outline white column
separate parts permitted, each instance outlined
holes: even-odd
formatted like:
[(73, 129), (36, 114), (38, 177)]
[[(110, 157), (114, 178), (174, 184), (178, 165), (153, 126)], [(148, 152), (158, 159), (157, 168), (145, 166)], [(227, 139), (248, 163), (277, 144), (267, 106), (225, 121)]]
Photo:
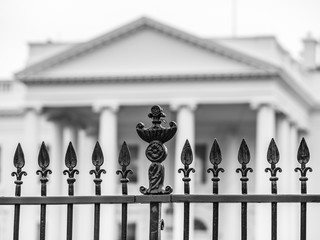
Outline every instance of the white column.
[[(88, 174), (90, 170), (94, 169), (91, 159), (95, 143), (94, 139), (96, 139), (95, 136), (88, 136), (84, 129), (79, 130), (78, 151), (78, 165), (77, 167), (80, 173), (77, 183), (77, 195), (84, 196), (94, 196), (94, 184), (93, 180), (95, 176)], [(75, 239), (80, 240), (89, 240), (93, 238), (93, 215), (94, 217), (93, 205), (76, 205), (75, 208), (75, 222), (76, 228), (75, 235)]]
[[(60, 196), (67, 192), (64, 190), (68, 184), (64, 180), (63, 172), (64, 166), (64, 156), (62, 152), (63, 146), (63, 127), (60, 121), (53, 121), (53, 135), (51, 147), (50, 161), (50, 165), (49, 167), (52, 171), (52, 175), (49, 176), (48, 189), (48, 196)], [(47, 219), (50, 219), (47, 224), (47, 236), (49, 240), (63, 239), (65, 236), (65, 224), (66, 215), (64, 210), (66, 206), (47, 206), (48, 215)]]
[(282, 168), (283, 172), (279, 174), (278, 188), (278, 192), (281, 193), (293, 193), (293, 187), (294, 181), (293, 176), (295, 163), (290, 153), (290, 145), (292, 141), (290, 138), (290, 124), (288, 118), (284, 114), (280, 114), (278, 118), (277, 125), (277, 138), (276, 140), (278, 145), (280, 156), (279, 164), (278, 165)]
[[(173, 110), (177, 110), (177, 117), (176, 117), (178, 128), (176, 135), (175, 163), (174, 180), (174, 193), (179, 194), (183, 193), (183, 187), (182, 174), (178, 174), (178, 169), (183, 167), (181, 160), (181, 152), (186, 140), (188, 139), (194, 153), (195, 151), (195, 116), (194, 112), (197, 106), (193, 104), (187, 104), (185, 105), (173, 106)], [(173, 239), (183, 239), (183, 204), (175, 204), (174, 208), (173, 225)], [(190, 211), (190, 239), (194, 239), (194, 232), (193, 225), (194, 219), (193, 208), (191, 204)], [(194, 190), (194, 181), (190, 183), (190, 189), (192, 193)], [(194, 180), (194, 176), (191, 178)]]
[[(25, 114), (24, 138), (23, 140), (22, 147), (24, 152), (25, 160), (25, 167), (22, 169), (27, 172), (28, 176), (23, 176), (22, 181), (23, 179), (22, 191), (21, 196), (31, 195), (36, 196), (40, 196), (40, 185), (39, 178), (36, 174), (36, 172), (39, 168), (38, 163), (38, 155), (40, 144), (39, 139), (40, 123), (39, 116), (40, 112), (39, 109), (31, 108), (27, 108)], [(39, 210), (40, 208), (33, 206), (26, 206), (21, 209), (21, 217), (20, 232), (20, 236), (27, 236), (31, 239), (38, 239)]]
[[(118, 168), (118, 145), (117, 132), (118, 134), (117, 126), (118, 128), (117, 119), (117, 112), (118, 108), (115, 106), (100, 107), (99, 132), (99, 140), (101, 147), (103, 151), (105, 162), (104, 167), (108, 173), (101, 177), (105, 180), (103, 180), (102, 185), (102, 194), (109, 195), (115, 195), (117, 191), (118, 181), (117, 181), (119, 177), (116, 175), (116, 171)], [(103, 205), (101, 209), (101, 239), (118, 240), (118, 218), (116, 214), (116, 209), (114, 205)]]
[[(291, 154), (292, 147), (291, 145), (293, 141), (292, 138), (290, 128), (290, 123), (288, 117), (281, 113), (278, 119), (277, 134), (277, 139), (280, 155), (279, 165), (282, 169), (282, 173), (279, 174), (278, 189), (278, 193), (288, 194), (296, 192), (294, 190), (297, 183), (298, 174), (294, 172), (295, 165), (297, 166), (295, 158)], [(278, 233), (279, 239), (298, 239), (299, 233), (296, 223), (295, 219), (298, 219), (296, 214), (298, 209), (296, 208), (297, 204), (279, 204), (278, 211)]]
[[(235, 129), (233, 131), (231, 125), (231, 131), (225, 131), (225, 141), (224, 139), (226, 149), (222, 149), (222, 157), (223, 159), (221, 164), (225, 171), (223, 174), (220, 174), (222, 180), (220, 181), (219, 185), (219, 193), (225, 194), (236, 193), (241, 193), (240, 174), (235, 171), (240, 165), (237, 158), (238, 154), (238, 150), (241, 142), (240, 142)], [(241, 236), (240, 230), (240, 226), (239, 222), (241, 218), (239, 208), (239, 204), (220, 204), (219, 222), (222, 222), (219, 226), (219, 235), (224, 239), (240, 239), (239, 236)], [(248, 175), (250, 179), (250, 172)], [(232, 229), (232, 231), (229, 230)]]
[[(254, 168), (255, 180), (255, 193), (270, 193), (271, 191), (270, 183), (269, 178), (269, 172), (267, 175), (265, 172), (265, 168), (270, 166), (267, 162), (267, 152), (268, 148), (271, 138), (275, 138), (275, 132), (276, 118), (274, 109), (270, 105), (266, 104), (261, 104), (257, 109), (256, 132), (256, 158), (255, 160), (256, 164)], [(270, 224), (271, 219), (270, 214), (270, 206), (266, 204), (256, 204), (255, 213), (255, 234), (254, 239), (270, 239), (270, 233), (271, 229)]]

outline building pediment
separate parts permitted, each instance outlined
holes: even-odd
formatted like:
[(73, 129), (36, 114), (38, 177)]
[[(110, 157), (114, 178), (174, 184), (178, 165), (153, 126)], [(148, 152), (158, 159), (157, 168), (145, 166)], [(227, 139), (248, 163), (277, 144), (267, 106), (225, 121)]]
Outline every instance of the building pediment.
[(76, 45), (76, 46), (27, 67), (15, 76), (22, 81), (27, 81), (31, 79), (75, 78), (127, 76), (149, 76), (189, 74), (203, 74), (248, 73), (261, 72), (275, 70), (274, 66), (236, 51), (227, 48), (213, 42), (202, 39), (147, 18), (141, 18), (120, 28), (85, 43)]

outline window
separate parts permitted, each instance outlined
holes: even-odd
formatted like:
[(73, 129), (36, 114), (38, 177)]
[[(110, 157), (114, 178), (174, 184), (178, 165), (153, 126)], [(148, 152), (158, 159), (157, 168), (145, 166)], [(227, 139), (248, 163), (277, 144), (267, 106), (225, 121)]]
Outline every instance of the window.
[[(129, 223), (127, 227), (127, 240), (136, 240), (136, 223)], [(121, 238), (121, 224), (118, 225), (119, 230), (118, 233), (119, 231), (118, 239), (120, 240)]]
[(207, 229), (207, 228), (204, 222), (201, 220), (197, 218), (195, 218), (194, 221), (194, 229), (197, 230), (202, 231), (206, 231)]
[(127, 240), (136, 240), (136, 224), (134, 223), (132, 223), (128, 225), (127, 236)]

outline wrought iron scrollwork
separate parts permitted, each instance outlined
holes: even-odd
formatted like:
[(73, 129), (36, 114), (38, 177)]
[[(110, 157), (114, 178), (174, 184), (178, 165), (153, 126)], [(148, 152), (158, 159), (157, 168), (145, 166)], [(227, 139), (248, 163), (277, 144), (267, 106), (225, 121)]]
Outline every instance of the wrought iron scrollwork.
[(152, 126), (148, 128), (145, 128), (143, 123), (138, 123), (136, 128), (137, 132), (141, 139), (149, 143), (145, 153), (148, 160), (152, 162), (149, 168), (148, 174), (149, 178), (149, 188), (142, 186), (140, 188), (140, 192), (146, 195), (153, 194), (169, 194), (172, 192), (172, 188), (170, 186), (166, 186), (164, 190), (163, 188), (165, 169), (162, 163), (167, 157), (168, 151), (164, 143), (170, 140), (175, 134), (177, 130), (177, 126), (175, 122), (169, 122), (169, 128), (165, 128), (160, 124), (163, 122), (167, 122), (163, 118), (166, 116), (160, 106), (156, 105), (151, 108), (151, 113), (148, 114), (148, 117), (152, 119)]
[(181, 157), (181, 161), (184, 166), (184, 168), (182, 168), (178, 169), (178, 173), (183, 173), (184, 175), (183, 180), (185, 184), (185, 188), (184, 190), (185, 194), (189, 194), (190, 192), (190, 188), (189, 183), (191, 180), (191, 178), (189, 176), (191, 172), (195, 173), (195, 169), (189, 166), (192, 164), (193, 160), (193, 154), (192, 149), (188, 140), (187, 139), (182, 150)]

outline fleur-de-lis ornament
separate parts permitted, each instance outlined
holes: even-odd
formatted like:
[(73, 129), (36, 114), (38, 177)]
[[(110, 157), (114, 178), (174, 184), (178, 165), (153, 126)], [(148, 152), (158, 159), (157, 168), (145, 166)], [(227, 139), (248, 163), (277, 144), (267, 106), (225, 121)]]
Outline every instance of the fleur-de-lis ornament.
[(299, 167), (295, 168), (295, 172), (300, 172), (301, 176), (299, 179), (301, 182), (301, 193), (305, 194), (306, 192), (307, 194), (307, 189), (306, 182), (308, 179), (306, 176), (306, 175), (308, 171), (312, 172), (312, 168), (310, 167), (306, 167), (306, 165), (309, 161), (310, 157), (309, 149), (306, 142), (304, 138), (302, 138), (302, 139), (299, 146), (297, 155), (297, 159), (301, 166), (299, 169)]
[(271, 166), (270, 168), (266, 168), (264, 172), (268, 172), (269, 171), (271, 175), (270, 180), (272, 184), (271, 190), (272, 188), (272, 193), (276, 194), (277, 192), (277, 188), (276, 183), (277, 179), (278, 181), (277, 172), (282, 172), (282, 170), (280, 167), (276, 167), (276, 164), (279, 162), (280, 156), (278, 148), (273, 138), (272, 138), (268, 148), (267, 156), (267, 160)]
[(52, 170), (46, 168), (50, 165), (50, 160), (48, 152), (46, 146), (44, 142), (42, 142), (38, 156), (38, 164), (41, 169), (36, 171), (36, 174), (42, 176), (40, 177), (41, 187), (41, 195), (44, 196), (46, 195), (46, 184), (48, 181), (48, 174), (52, 174)]
[(191, 172), (195, 173), (195, 169), (189, 166), (192, 164), (193, 160), (193, 154), (192, 149), (188, 140), (187, 139), (183, 147), (181, 155), (181, 161), (184, 166), (184, 168), (182, 168), (178, 169), (178, 173), (183, 173), (184, 175), (183, 180), (185, 184), (184, 185), (184, 192), (185, 194), (189, 194), (190, 192), (190, 187), (189, 183), (191, 180), (191, 178), (189, 176)]
[(249, 180), (247, 176), (248, 172), (253, 172), (253, 169), (249, 167), (248, 169), (247, 165), (250, 161), (250, 152), (245, 140), (243, 139), (240, 146), (238, 153), (238, 161), (241, 165), (243, 167), (235, 169), (237, 173), (240, 173), (240, 171), (242, 176), (240, 179), (242, 183), (242, 193), (245, 194), (247, 193), (247, 186), (246, 182)]
[(125, 196), (127, 193), (127, 183), (129, 182), (128, 175), (129, 174), (133, 174), (133, 172), (131, 169), (127, 169), (128, 165), (129, 166), (131, 159), (130, 152), (126, 142), (123, 142), (122, 146), (120, 150), (118, 161), (120, 166), (121, 166), (121, 170), (117, 170), (116, 173), (117, 175), (121, 175), (121, 177), (120, 181), (122, 184), (122, 192)]
[(15, 167), (17, 170), (16, 172), (12, 172), (11, 174), (12, 176), (16, 176), (16, 179), (14, 183), (16, 184), (16, 189), (15, 196), (20, 196), (21, 194), (21, 184), (23, 183), (22, 178), (22, 176), (27, 176), (27, 173), (24, 171), (22, 171), (23, 166), (24, 168), (25, 163), (24, 154), (22, 149), (20, 143), (19, 143), (16, 149), (14, 156), (13, 163)]
[(207, 171), (208, 173), (212, 172), (213, 176), (212, 180), (213, 182), (213, 193), (217, 194), (218, 192), (218, 183), (220, 180), (219, 176), (219, 172), (223, 173), (224, 171), (224, 169), (219, 167), (219, 165), (222, 161), (222, 156), (220, 148), (218, 143), (216, 139), (215, 139), (211, 148), (209, 157), (211, 164), (212, 162), (213, 167), (208, 169)]
[(95, 167), (95, 169), (90, 171), (89, 173), (92, 175), (93, 174), (95, 175), (95, 179), (93, 180), (96, 186), (96, 191), (95, 189), (96, 195), (101, 195), (101, 184), (102, 180), (101, 177), (101, 173), (106, 174), (106, 171), (107, 170), (99, 168), (103, 165), (104, 161), (104, 158), (102, 150), (100, 145), (99, 142), (96, 142), (92, 155), (92, 163)]
[(70, 142), (67, 149), (65, 157), (65, 165), (68, 169), (63, 171), (63, 174), (66, 175), (68, 174), (69, 177), (68, 177), (67, 181), (69, 185), (69, 194), (71, 197), (74, 193), (74, 190), (73, 185), (76, 180), (75, 178), (75, 174), (79, 174), (79, 172), (77, 169), (73, 169), (76, 167), (77, 163), (77, 159), (75, 151), (71, 142)]
[(50, 160), (48, 152), (46, 146), (44, 142), (42, 142), (38, 156), (38, 164), (41, 169), (42, 170), (38, 170), (35, 172), (39, 175), (41, 175), (41, 178), (47, 178), (48, 173), (49, 174), (52, 174), (52, 171), (49, 169), (46, 168), (50, 165)]

